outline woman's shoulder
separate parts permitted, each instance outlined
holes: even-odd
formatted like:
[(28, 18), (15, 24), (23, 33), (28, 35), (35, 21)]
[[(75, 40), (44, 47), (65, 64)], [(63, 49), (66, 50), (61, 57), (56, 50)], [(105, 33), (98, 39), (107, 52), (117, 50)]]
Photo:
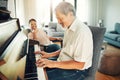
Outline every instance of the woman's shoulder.
[(42, 33), (46, 34), (44, 30), (43, 29), (39, 29), (39, 32)]

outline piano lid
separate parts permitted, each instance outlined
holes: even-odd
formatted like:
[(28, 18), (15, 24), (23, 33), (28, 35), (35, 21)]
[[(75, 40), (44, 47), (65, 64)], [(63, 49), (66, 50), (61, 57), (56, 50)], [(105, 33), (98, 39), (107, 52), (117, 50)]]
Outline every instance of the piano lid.
[(0, 24), (0, 57), (4, 51), (10, 43), (14, 38), (19, 31), (21, 30), (20, 26), (19, 19), (15, 18), (13, 19), (12, 19), (8, 21), (1, 23)]

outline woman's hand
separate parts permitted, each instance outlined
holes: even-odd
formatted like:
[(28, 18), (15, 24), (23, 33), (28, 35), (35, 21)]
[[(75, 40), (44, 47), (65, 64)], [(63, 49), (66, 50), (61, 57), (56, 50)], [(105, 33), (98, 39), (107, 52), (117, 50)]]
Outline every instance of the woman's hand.
[(46, 68), (46, 67), (51, 68), (55, 68), (56, 67), (56, 63), (58, 62), (46, 59), (40, 59), (36, 61), (36, 65), (37, 67), (41, 67)]
[(46, 53), (48, 52), (41, 51), (40, 54), (42, 54), (42, 58), (50, 58), (51, 57), (51, 53)]
[(37, 51), (33, 53), (37, 54), (41, 54), (42, 55), (41, 58), (50, 58), (51, 57), (51, 53), (49, 53), (42, 51)]
[(56, 38), (56, 40), (62, 41), (64, 39), (60, 38)]

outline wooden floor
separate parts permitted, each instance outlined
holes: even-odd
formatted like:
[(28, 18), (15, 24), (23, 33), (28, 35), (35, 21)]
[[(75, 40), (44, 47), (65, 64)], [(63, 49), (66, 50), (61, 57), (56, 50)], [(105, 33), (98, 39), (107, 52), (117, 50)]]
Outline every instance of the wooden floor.
[(114, 51), (120, 53), (120, 48), (116, 47), (113, 46), (108, 44), (107, 47), (106, 51), (107, 50), (110, 51)]
[(120, 80), (120, 76), (111, 76), (103, 74), (99, 72), (97, 72), (96, 75), (96, 79), (94, 80)]
[[(96, 80), (120, 80), (120, 75), (118, 76), (111, 76), (103, 74), (99, 72), (97, 72), (96, 75)], [(115, 52), (120, 53), (120, 48), (117, 48), (113, 46), (109, 45), (108, 44), (106, 49), (107, 51), (111, 51)]]

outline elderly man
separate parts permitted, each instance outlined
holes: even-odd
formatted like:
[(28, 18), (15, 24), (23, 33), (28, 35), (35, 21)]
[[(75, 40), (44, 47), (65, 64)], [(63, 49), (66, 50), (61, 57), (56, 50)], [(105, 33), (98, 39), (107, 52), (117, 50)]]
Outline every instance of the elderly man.
[[(48, 77), (49, 80), (84, 80), (84, 79), (87, 75), (87, 73), (92, 64), (93, 48), (93, 43), (92, 34), (89, 28), (77, 18), (76, 18), (75, 14), (75, 10), (73, 6), (70, 3), (66, 2), (61, 2), (55, 9), (56, 17), (58, 21), (66, 30), (64, 36), (63, 43), (63, 47), (62, 49), (55, 52), (53, 52), (50, 54), (47, 53), (42, 51), (38, 53), (42, 54), (42, 58), (37, 61), (36, 64), (38, 67), (42, 67), (46, 68), (47, 73)], [(47, 58), (55, 56), (59, 56), (57, 59), (57, 61), (48, 60)]]

